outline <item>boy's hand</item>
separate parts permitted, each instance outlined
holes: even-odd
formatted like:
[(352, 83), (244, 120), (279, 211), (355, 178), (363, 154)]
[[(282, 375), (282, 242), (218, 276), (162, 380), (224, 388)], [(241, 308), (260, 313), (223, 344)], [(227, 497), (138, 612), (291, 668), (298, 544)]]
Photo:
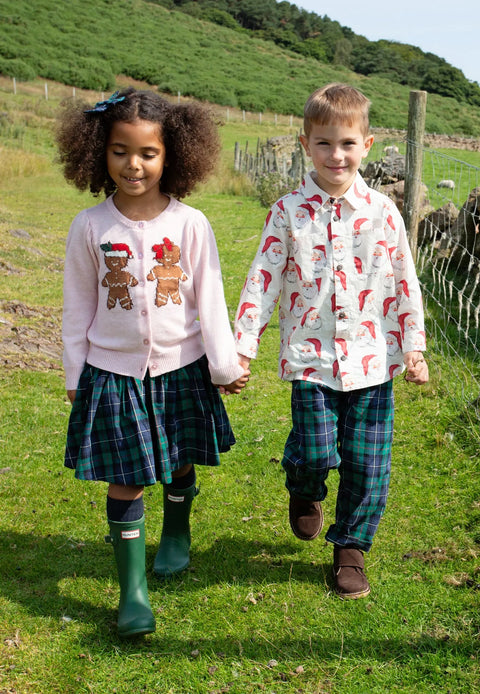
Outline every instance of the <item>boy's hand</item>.
[(239, 364), (246, 370), (244, 371), (249, 371), (249, 368), (251, 360), (250, 358), (240, 354), (238, 354), (239, 360)]
[(427, 362), (425, 360), (422, 352), (418, 351), (406, 352), (404, 358), (404, 362), (407, 368), (405, 375), (405, 380), (414, 383), (418, 385), (422, 385), (428, 382), (429, 378), (429, 374)]
[(239, 363), (244, 369), (244, 374), (240, 378), (233, 382), (227, 385), (217, 386), (219, 389), (221, 394), (227, 394), (231, 393), (236, 394), (240, 393), (247, 383), (249, 379), (250, 373), (249, 365), (250, 359), (239, 354)]

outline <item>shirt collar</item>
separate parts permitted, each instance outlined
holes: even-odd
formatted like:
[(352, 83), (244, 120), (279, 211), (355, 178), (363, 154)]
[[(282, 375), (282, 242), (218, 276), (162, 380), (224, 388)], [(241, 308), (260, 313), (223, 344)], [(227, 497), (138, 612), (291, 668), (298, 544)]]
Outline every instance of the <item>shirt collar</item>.
[[(357, 172), (355, 179), (350, 187), (339, 200), (342, 202), (346, 201), (352, 208), (356, 210), (371, 204), (371, 197), (369, 188), (361, 175)], [(311, 171), (306, 176), (300, 187), (300, 189), (309, 204), (316, 210), (330, 204), (331, 196), (317, 185), (312, 177), (315, 172)]]

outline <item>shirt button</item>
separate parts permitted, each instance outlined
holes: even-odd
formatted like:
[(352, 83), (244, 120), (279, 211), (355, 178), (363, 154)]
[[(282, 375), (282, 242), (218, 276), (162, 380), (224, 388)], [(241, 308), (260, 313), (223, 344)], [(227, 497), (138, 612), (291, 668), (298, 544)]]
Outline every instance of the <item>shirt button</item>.
[(143, 253), (139, 253), (138, 256), (139, 259), (143, 259)]
[(339, 219), (341, 218), (336, 215), (333, 216), (333, 221), (337, 222), (337, 221), (341, 220)]
[(340, 312), (338, 316), (340, 318), (338, 319), (342, 319), (346, 318), (346, 316), (345, 312)]
[(138, 227), (142, 229), (144, 228), (144, 222), (140, 221), (139, 223), (138, 221)]
[(142, 316), (146, 316), (147, 315), (147, 311), (146, 310), (142, 310), (141, 313)]
[(337, 271), (341, 271), (343, 269), (343, 265), (339, 264), (337, 267)]
[(348, 358), (344, 355), (343, 355), (340, 357), (341, 361), (344, 361)]
[(149, 344), (149, 340), (148, 339), (144, 339), (143, 342), (146, 346), (147, 345)]

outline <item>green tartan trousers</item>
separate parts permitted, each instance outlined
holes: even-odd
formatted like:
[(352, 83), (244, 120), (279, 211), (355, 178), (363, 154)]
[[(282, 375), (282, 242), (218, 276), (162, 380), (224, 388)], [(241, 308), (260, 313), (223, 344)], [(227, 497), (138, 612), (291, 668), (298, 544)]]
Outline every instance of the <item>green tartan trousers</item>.
[(292, 428), (285, 445), (282, 465), (286, 473), (286, 486), (289, 492), (308, 499), (323, 501), (327, 495), (326, 481), (330, 469), (338, 469), (339, 481), (334, 522), (326, 532), (326, 540), (340, 546), (353, 545), (365, 551), (369, 550), (386, 506), (390, 475), (394, 412), (393, 385), (391, 381), (375, 386), (348, 392), (335, 391), (315, 383), (297, 380), (293, 382), (291, 399), (292, 413)]

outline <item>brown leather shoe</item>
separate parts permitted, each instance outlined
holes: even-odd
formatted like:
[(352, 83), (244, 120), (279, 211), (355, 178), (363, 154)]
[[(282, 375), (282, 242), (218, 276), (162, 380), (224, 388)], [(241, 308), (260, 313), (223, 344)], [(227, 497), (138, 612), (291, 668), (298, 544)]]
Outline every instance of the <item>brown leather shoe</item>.
[(320, 502), (305, 499), (290, 493), (289, 510), (289, 517), (291, 529), (296, 537), (306, 541), (315, 539), (319, 534), (323, 525), (323, 514)]
[(364, 572), (364, 557), (361, 550), (351, 547), (342, 547), (338, 545), (334, 545), (334, 559), (333, 574), (335, 591), (340, 598), (345, 599), (355, 599), (365, 597), (370, 593), (370, 587)]

